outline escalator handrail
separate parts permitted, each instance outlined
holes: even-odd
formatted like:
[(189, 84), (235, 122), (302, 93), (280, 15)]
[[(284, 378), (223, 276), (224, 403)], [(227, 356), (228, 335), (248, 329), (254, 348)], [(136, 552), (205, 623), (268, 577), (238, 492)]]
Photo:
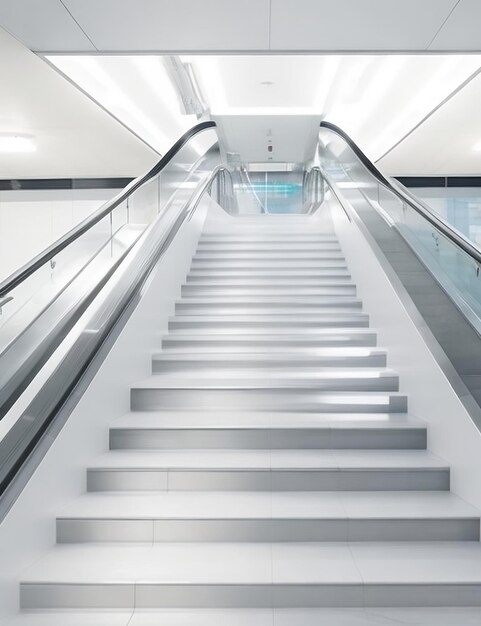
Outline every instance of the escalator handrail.
[[(61, 410), (71, 401), (65, 420), (84, 392), (77, 389), (86, 377), (85, 388), (91, 380), (88, 375), (89, 368), (94, 365), (92, 375), (96, 373), (95, 360), (110, 338), (115, 339), (139, 302), (150, 275), (160, 258), (165, 254), (183, 225), (191, 220), (201, 200), (222, 167), (217, 165), (199, 184), (180, 210), (170, 221), (166, 228), (161, 215), (141, 236), (140, 247), (136, 242), (137, 256), (130, 259), (130, 265), (112, 286), (107, 298), (96, 308), (58, 364), (53, 369), (17, 420), (0, 440), (0, 524), (23, 487), (22, 481), (28, 481), (32, 468), (36, 467), (45, 453), (45, 449), (40, 449), (40, 457), (33, 461), (32, 467), (22, 477), (20, 471), (34, 452)], [(9, 490), (18, 476), (21, 487)], [(94, 295), (98, 295), (104, 287), (103, 283), (96, 286)], [(46, 444), (47, 449), (55, 438), (54, 433)]]
[(368, 170), (377, 180), (382, 185), (397, 196), (403, 202), (407, 204), (425, 219), (455, 245), (474, 260), (479, 265), (481, 265), (481, 250), (471, 243), (466, 237), (456, 230), (430, 210), (413, 196), (404, 192), (402, 188), (392, 183), (388, 178), (384, 176), (347, 133), (333, 123), (326, 121), (321, 121), (320, 127), (332, 131), (341, 137), (348, 145), (363, 164)]
[(44, 265), (95, 225), (131, 196), (133, 192), (153, 178), (166, 167), (172, 159), (195, 135), (208, 129), (217, 127), (214, 121), (205, 121), (196, 125), (184, 133), (151, 169), (145, 174), (138, 177), (132, 181), (116, 196), (105, 203), (89, 216), (32, 259), (9, 276), (0, 283), (0, 298), (6, 295)]

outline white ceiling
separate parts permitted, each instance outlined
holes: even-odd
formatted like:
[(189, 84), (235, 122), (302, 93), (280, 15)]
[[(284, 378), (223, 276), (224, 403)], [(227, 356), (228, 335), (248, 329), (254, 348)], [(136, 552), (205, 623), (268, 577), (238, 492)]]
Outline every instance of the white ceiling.
[(481, 175), (481, 75), (477, 76), (458, 94), (438, 110), (398, 146), (378, 163), (383, 170), (393, 175), (417, 176), (446, 175)]
[(197, 123), (196, 115), (183, 115), (179, 96), (166, 70), (162, 57), (146, 55), (138, 56), (57, 56), (48, 57), (50, 62), (119, 120), (161, 154), (165, 153), (180, 135)]
[(141, 141), (46, 64), (0, 28), (0, 83), (2, 87), (2, 96), (0, 100), (0, 135), (31, 135), (36, 151), (21, 153), (0, 153), (0, 178), (38, 178), (116, 176), (130, 176), (143, 172), (159, 157)]
[[(241, 152), (248, 160), (258, 161), (260, 144), (265, 152), (264, 139), (274, 124), (278, 130), (278, 160), (296, 161), (316, 137), (316, 127), (307, 122), (313, 116), (317, 119), (326, 119), (337, 124), (347, 132), (373, 160), (377, 160), (397, 143), (446, 98), (481, 67), (481, 55), (443, 55), (322, 55), (312, 56), (295, 55), (231, 56), (190, 56), (180, 58), (192, 63), (201, 89), (214, 117), (228, 116), (229, 122), (224, 137), (228, 151)], [(294, 117), (289, 122), (289, 132), (282, 133), (279, 127), (287, 115)], [(242, 133), (236, 122), (236, 132), (229, 132), (236, 114), (246, 130)], [(252, 155), (250, 159), (248, 145), (252, 140)], [(256, 117), (249, 125), (249, 115)], [(306, 137), (306, 129), (310, 129), (311, 135)]]
[(223, 52), (366, 51), (421, 51), (466, 50), (481, 51), (481, 2), (477, 0), (244, 0), (121, 0), (1, 0), (0, 5), (0, 23), (33, 50), (43, 52), (90, 51), (113, 52)]
[[(180, 55), (180, 61), (191, 64), (203, 97), (214, 119), (218, 122), (224, 147), (227, 152), (238, 153), (242, 161), (301, 162), (309, 158), (316, 139), (319, 120), (326, 119), (339, 125), (356, 141), (372, 160), (378, 160), (388, 151), (393, 150), (380, 164), (390, 173), (439, 173), (435, 160), (422, 157), (423, 151), (417, 149), (406, 156), (403, 139), (444, 101), (449, 98), (481, 69), (481, 55), (230, 55), (218, 56)], [(103, 56), (55, 55), (48, 58), (91, 96), (162, 154), (181, 133), (196, 122), (195, 116), (182, 115), (178, 97), (165, 70), (165, 62), (161, 56), (149, 55)], [(463, 141), (440, 166), (444, 175), (460, 171), (480, 173), (479, 155), (473, 152), (468, 133), (464, 133)], [(450, 111), (449, 127), (455, 127), (472, 100), (471, 92), (464, 88), (453, 99), (457, 108), (443, 106), (442, 111)], [(430, 144), (436, 145), (437, 136), (430, 138), (426, 123), (421, 125), (410, 140), (422, 133), (425, 152)], [(473, 114), (472, 129), (477, 128), (477, 118)], [(272, 142), (273, 152), (267, 152), (269, 138)]]

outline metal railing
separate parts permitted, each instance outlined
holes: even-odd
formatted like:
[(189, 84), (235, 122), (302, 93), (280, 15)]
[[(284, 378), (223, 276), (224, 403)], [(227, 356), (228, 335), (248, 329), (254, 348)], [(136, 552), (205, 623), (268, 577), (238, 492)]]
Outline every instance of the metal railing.
[[(153, 222), (109, 267), (108, 271), (85, 292), (79, 292), (52, 329), (40, 316), (34, 322), (41, 327), (36, 332), (46, 332), (25, 360), (23, 349), (29, 341), (29, 333), (23, 332), (8, 354), (8, 367), (3, 358), (0, 374), (0, 418), (8, 411), (95, 300), (97, 304), (82, 327), (76, 326), (69, 348), (26, 408), (20, 414), (0, 442), (0, 496), (8, 491), (19, 470), (30, 457), (69, 398), (76, 397), (75, 391), (108, 338), (126, 322), (139, 300), (146, 281), (159, 260), (169, 247), (183, 224), (190, 220), (201, 200), (223, 168), (219, 163), (213, 163), (213, 157), (205, 155), (201, 160), (203, 176), (194, 186), (194, 191), (184, 191), (177, 203), (169, 205), (169, 210), (159, 215)], [(184, 135), (151, 171), (135, 180), (119, 195), (13, 275), (3, 285), (13, 288), (74, 241), (147, 182), (160, 173), (186, 143), (200, 132), (214, 128), (216, 124), (208, 122), (200, 124)]]
[(348, 134), (337, 126), (324, 120), (319, 126), (333, 132), (340, 136), (348, 145), (362, 163), (375, 178), (377, 179), (378, 183), (397, 196), (397, 198), (408, 205), (425, 219), (455, 245), (472, 258), (479, 265), (481, 265), (481, 250), (478, 248), (463, 235), (452, 227), (439, 216), (434, 213), (429, 207), (420, 201), (410, 193), (400, 184), (385, 177), (350, 137)]
[(99, 209), (77, 225), (31, 260), (0, 283), (0, 298), (7, 294), (46, 263), (52, 259), (68, 246), (89, 230), (120, 205), (139, 188), (160, 173), (179, 151), (196, 135), (210, 128), (215, 128), (215, 122), (209, 121), (200, 123), (189, 130), (177, 141), (149, 172), (136, 178), (116, 196), (102, 205)]

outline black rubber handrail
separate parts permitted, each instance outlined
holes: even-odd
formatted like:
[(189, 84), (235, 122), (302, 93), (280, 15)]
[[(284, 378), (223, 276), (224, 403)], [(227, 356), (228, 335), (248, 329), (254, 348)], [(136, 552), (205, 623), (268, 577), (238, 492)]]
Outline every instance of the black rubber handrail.
[(446, 223), (432, 212), (409, 196), (405, 194), (387, 178), (386, 178), (350, 137), (346, 132), (334, 124), (326, 121), (321, 121), (320, 127), (331, 131), (342, 137), (355, 154), (372, 175), (385, 187), (413, 209), (425, 219), (455, 245), (474, 260), (479, 265), (481, 265), (481, 251), (460, 233), (453, 229)]
[(4, 296), (24, 281), (36, 271), (94, 226), (123, 202), (136, 190), (145, 183), (157, 175), (192, 137), (205, 130), (216, 127), (215, 121), (206, 121), (198, 124), (185, 132), (151, 169), (149, 172), (136, 178), (115, 197), (105, 203), (96, 211), (40, 253), (30, 261), (0, 283), (0, 297)]

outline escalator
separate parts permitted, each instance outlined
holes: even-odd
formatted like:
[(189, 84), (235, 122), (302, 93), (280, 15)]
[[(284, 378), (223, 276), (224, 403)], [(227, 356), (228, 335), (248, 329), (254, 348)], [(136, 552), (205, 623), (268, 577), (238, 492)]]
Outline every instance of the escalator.
[(323, 121), (315, 153), (305, 168), (295, 214), (270, 212), (246, 170), (232, 171), (222, 160), (214, 123), (203, 122), (184, 135), (149, 173), (138, 179), (81, 224), (0, 285), (0, 414), (0, 548), (3, 560), (0, 581), (0, 617), (9, 625), (200, 625), (329, 624), (335, 626), (402, 623), (469, 624), (481, 619), (481, 561), (480, 526), (481, 437), (475, 378), (466, 363), (477, 364), (477, 282), (469, 272), (481, 259), (479, 250), (400, 186), (382, 175), (343, 131)]

